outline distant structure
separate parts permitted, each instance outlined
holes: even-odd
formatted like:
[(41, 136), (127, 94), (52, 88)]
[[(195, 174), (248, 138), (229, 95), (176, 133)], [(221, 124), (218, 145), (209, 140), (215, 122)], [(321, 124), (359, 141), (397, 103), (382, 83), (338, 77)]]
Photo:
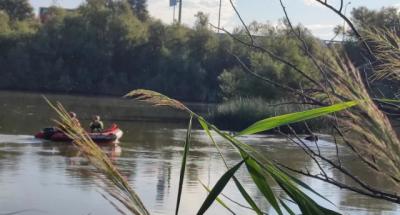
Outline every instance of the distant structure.
[(43, 23), (47, 22), (47, 21), (49, 17), (49, 8), (47, 7), (40, 7), (39, 10), (39, 18), (41, 23)]
[(174, 24), (176, 22), (175, 15), (175, 9), (177, 5), (178, 4), (179, 4), (178, 17), (178, 24), (181, 24), (182, 12), (182, 0), (170, 0), (169, 2), (169, 6), (172, 7), (173, 7), (173, 20)]
[(219, 34), (220, 29), (220, 25), (221, 13), (222, 0), (219, 1), (219, 5), (218, 20), (218, 27), (217, 31)]
[(178, 0), (170, 0), (169, 6), (172, 7), (173, 7), (173, 23), (177, 22), (176, 21), (175, 15), (175, 11)]

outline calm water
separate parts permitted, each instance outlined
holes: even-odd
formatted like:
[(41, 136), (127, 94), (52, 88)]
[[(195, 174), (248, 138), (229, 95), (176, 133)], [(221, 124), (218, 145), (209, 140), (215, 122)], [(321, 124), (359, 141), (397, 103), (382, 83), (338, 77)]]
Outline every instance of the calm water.
[[(102, 191), (94, 184), (89, 172), (91, 168), (87, 161), (70, 145), (35, 140), (32, 135), (41, 128), (51, 125), (51, 118), (56, 117), (39, 94), (0, 92), (0, 214), (14, 211), (27, 210), (21, 214), (59, 214), (63, 215), (80, 214), (106, 215), (119, 213), (98, 193)], [(183, 143), (185, 136), (185, 115), (167, 108), (155, 108), (131, 101), (112, 98), (98, 98), (49, 95), (48, 99), (61, 101), (67, 108), (78, 113), (83, 124), (87, 124), (90, 114), (101, 114), (106, 124), (113, 122), (118, 123), (125, 133), (119, 146), (104, 148), (136, 190), (152, 214), (173, 214), (175, 205)], [(193, 130), (193, 146), (190, 153), (184, 185), (181, 214), (195, 214), (207, 194), (198, 182), (213, 185), (225, 170), (224, 166), (214, 148), (210, 147), (208, 137), (200, 130)], [(301, 178), (333, 202), (337, 207), (328, 204), (317, 198), (324, 205), (347, 214), (400, 214), (400, 208), (396, 205), (357, 195), (308, 178)], [(316, 170), (316, 166), (295, 146), (284, 139), (274, 136), (253, 135), (241, 138), (242, 140), (256, 147), (270, 158), (279, 160), (293, 167), (307, 166), (309, 170)], [(390, 184), (377, 178), (371, 178), (369, 173), (355, 161), (354, 156), (342, 149), (341, 155), (348, 168), (369, 182), (385, 189), (391, 189)], [(244, 168), (236, 174), (263, 210), (273, 214), (272, 210), (255, 189)], [(231, 165), (238, 162), (239, 158), (234, 149), (218, 138), (217, 139)], [(223, 193), (235, 201), (244, 202), (234, 185), (228, 184)], [(335, 148), (326, 140), (320, 142), (322, 151), (328, 156), (335, 156)], [(225, 198), (221, 198), (240, 214), (253, 214), (248, 210), (237, 206)], [(216, 203), (207, 214), (230, 214)], [(335, 172), (327, 172), (345, 182), (349, 180)], [(199, 110), (204, 110), (208, 107), (196, 105)], [(275, 185), (276, 192), (281, 193), (280, 189)]]

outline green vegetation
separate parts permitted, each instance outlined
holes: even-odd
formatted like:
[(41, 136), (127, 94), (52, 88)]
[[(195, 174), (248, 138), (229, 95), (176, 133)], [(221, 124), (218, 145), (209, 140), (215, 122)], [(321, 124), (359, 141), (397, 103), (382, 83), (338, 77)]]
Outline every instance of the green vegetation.
[[(256, 80), (241, 72), (240, 66), (232, 54), (245, 58), (261, 73), (276, 81), (286, 83), (292, 86), (307, 86), (307, 82), (290, 68), (281, 63), (276, 63), (268, 57), (260, 55), (256, 50), (245, 49), (243, 45), (234, 43), (229, 36), (211, 31), (208, 25), (208, 17), (200, 12), (196, 15), (197, 20), (193, 28), (175, 25), (165, 25), (149, 16), (146, 7), (146, 1), (132, 0), (109, 1), (105, 0), (88, 0), (74, 11), (51, 7), (43, 24), (33, 17), (31, 8), (26, 0), (21, 0), (12, 4), (1, 1), (6, 6), (0, 7), (0, 66), (2, 70), (1, 89), (31, 90), (75, 93), (119, 95), (133, 88), (146, 88), (159, 91), (183, 100), (214, 102), (239, 96), (261, 96), (268, 99), (284, 96), (287, 94), (273, 87), (264, 86)], [(292, 61), (311, 75), (316, 75), (315, 70), (307, 60), (297, 45), (299, 44), (284, 25), (278, 28), (268, 24), (252, 23), (251, 28), (253, 33), (258, 35), (258, 44), (272, 46), (272, 50), (280, 56)], [(322, 45), (308, 33), (308, 40), (313, 52), (318, 52)], [(26, 8), (22, 14), (14, 14), (12, 8)], [(238, 28), (235, 35), (240, 35), (243, 30)]]

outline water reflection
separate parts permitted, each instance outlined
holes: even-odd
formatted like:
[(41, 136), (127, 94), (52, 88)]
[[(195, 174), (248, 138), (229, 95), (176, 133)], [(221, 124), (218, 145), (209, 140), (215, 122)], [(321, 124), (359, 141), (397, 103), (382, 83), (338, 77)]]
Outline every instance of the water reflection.
[[(55, 116), (38, 94), (8, 94), (0, 92), (0, 99), (5, 102), (0, 108), (0, 212), (14, 211), (29, 208), (41, 209), (50, 214), (117, 214), (114, 208), (100, 196), (93, 177), (90, 173), (93, 169), (76, 148), (70, 144), (55, 143), (35, 140), (32, 136), (23, 134), (32, 134), (41, 128), (51, 124), (50, 118)], [(186, 134), (184, 116), (170, 110), (152, 108), (123, 100), (104, 98), (105, 102), (100, 104), (97, 98), (52, 95), (51, 99), (60, 101), (81, 116), (83, 122), (94, 112), (102, 115), (107, 123), (117, 122), (125, 134), (119, 147), (102, 147), (136, 190), (152, 214), (172, 214), (175, 206), (184, 139)], [(195, 214), (205, 198), (207, 193), (198, 182), (199, 180), (212, 187), (226, 170), (217, 152), (210, 144), (208, 137), (201, 130), (193, 130), (192, 145), (188, 159), (183, 191), (181, 214)], [(342, 210), (350, 214), (395, 214), (400, 213), (398, 206), (387, 202), (379, 201), (351, 193), (309, 178), (302, 177), (302, 180), (331, 200)], [(284, 139), (276, 136), (254, 135), (240, 138), (245, 142), (254, 146), (269, 158), (277, 160), (295, 168), (307, 167), (311, 171), (316, 171), (317, 167), (301, 150)], [(381, 188), (391, 189), (391, 184), (381, 178), (372, 178), (370, 173), (357, 162), (352, 154), (341, 148), (341, 158), (347, 169), (355, 173), (359, 177)], [(267, 203), (254, 185), (245, 168), (241, 168), (236, 175), (264, 212), (274, 214), (273, 210)], [(240, 159), (235, 149), (218, 137), (215, 137), (230, 165), (236, 164)], [(244, 204), (246, 204), (234, 185), (230, 183), (222, 192), (230, 198)], [(326, 156), (334, 158), (336, 149), (327, 141), (322, 140), (320, 146)], [(238, 206), (224, 198), (222, 199), (239, 214), (253, 214), (249, 210)], [(345, 183), (351, 183), (350, 179), (335, 171), (329, 170), (328, 174)], [(230, 214), (218, 204), (211, 206), (209, 214)], [(280, 195), (284, 195), (277, 185), (272, 183), (274, 191)], [(171, 121), (167, 118), (178, 117), (182, 122)], [(326, 206), (335, 209), (332, 205), (315, 198)], [(163, 122), (156, 122), (156, 117), (161, 117)]]

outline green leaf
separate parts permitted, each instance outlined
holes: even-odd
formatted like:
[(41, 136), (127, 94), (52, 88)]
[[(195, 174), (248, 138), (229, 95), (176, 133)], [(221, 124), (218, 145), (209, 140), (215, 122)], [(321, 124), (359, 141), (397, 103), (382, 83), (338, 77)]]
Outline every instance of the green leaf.
[[(241, 184), (234, 175), (233, 178), (234, 181), (236, 186), (245, 200), (246, 200), (251, 207), (258, 215), (262, 215), (264, 214), (258, 207), (254, 201)], [(210, 138), (213, 143), (218, 151), (226, 166), (226, 164), (222, 154), (219, 149), (213, 137), (212, 136), (206, 121), (201, 117), (199, 117), (198, 120), (200, 124)], [(229, 168), (228, 165), (227, 168)]]
[(359, 104), (359, 101), (349, 101), (351, 102), (346, 102), (333, 105), (325, 107), (313, 109), (301, 112), (297, 112), (273, 117), (258, 121), (242, 131), (237, 135), (247, 135), (265, 131), (281, 126), (314, 118), (322, 116), (349, 108)]
[(209, 194), (203, 203), (197, 214), (199, 215), (204, 214), (207, 210), (212, 204), (218, 196), (235, 173), (245, 161), (246, 160), (243, 160), (237, 164), (226, 172), (218, 181)]
[(297, 181), (293, 181), (292, 178), (283, 172), (275, 166), (267, 166), (266, 168), (268, 172), (285, 192), (298, 206), (303, 214), (324, 215), (329, 214), (336, 215), (340, 214), (328, 209), (323, 207), (318, 204), (306, 194), (297, 187), (296, 188)]
[(310, 191), (318, 196), (322, 198), (333, 205), (335, 205), (332, 202), (317, 192), (305, 183), (297, 178), (293, 176), (285, 171), (278, 167), (280, 171), (284, 172), (287, 176), (297, 184), (306, 189)]
[(180, 172), (179, 189), (178, 187), (177, 203), (175, 213), (175, 215), (177, 215), (179, 211), (179, 207), (180, 203), (182, 190), (184, 177), (186, 164), (188, 153), (190, 146), (191, 136), (192, 122), (193, 116), (191, 113), (188, 126), (186, 138), (184, 148), (184, 152), (182, 160), (181, 168)]
[(264, 214), (258, 207), (254, 201), (244, 188), (240, 183), (234, 175), (233, 177), (233, 181), (234, 179), (235, 184), (240, 192), (241, 194), (251, 207), (258, 215), (262, 215)]
[[(264, 196), (276, 211), (279, 214), (283, 214), (276, 198), (262, 171), (261, 167), (257, 164), (254, 159), (250, 158), (247, 158), (245, 162), (248, 170), (254, 182), (257, 186), (259, 190)], [(241, 153), (242, 157), (246, 157), (247, 155), (242, 151)]]
[[(216, 199), (216, 200), (219, 204), (230, 212), (230, 213), (235, 214), (233, 210), (228, 207), (226, 203), (222, 201), (218, 196)], [(204, 189), (208, 190), (206, 191), (210, 193), (211, 191), (212, 190), (205, 185), (205, 184), (200, 181), (200, 182)]]
[[(214, 126), (211, 127), (220, 135), (231, 143), (235, 147), (240, 151), (242, 157), (249, 157), (246, 162), (250, 161), (254, 161), (253, 169), (257, 172), (256, 176), (260, 176), (260, 180), (262, 184), (262, 178), (267, 173), (274, 179), (285, 192), (289, 196), (290, 196), (304, 214), (311, 214), (315, 215), (324, 214), (330, 214), (335, 215), (340, 214), (325, 208), (319, 205), (298, 188), (296, 187), (297, 183), (289, 177), (286, 173), (282, 171), (273, 163), (264, 156), (260, 155), (255, 149), (250, 146), (241, 142), (235, 138), (226, 133), (221, 131)], [(272, 206), (273, 204), (277, 205), (276, 201), (267, 199)], [(272, 198), (267, 192), (267, 197)], [(268, 187), (264, 188), (268, 190)], [(264, 185), (258, 183), (262, 186)]]
[(290, 208), (283, 200), (279, 199), (279, 200), (281, 204), (290, 215), (295, 215), (295, 214)]

